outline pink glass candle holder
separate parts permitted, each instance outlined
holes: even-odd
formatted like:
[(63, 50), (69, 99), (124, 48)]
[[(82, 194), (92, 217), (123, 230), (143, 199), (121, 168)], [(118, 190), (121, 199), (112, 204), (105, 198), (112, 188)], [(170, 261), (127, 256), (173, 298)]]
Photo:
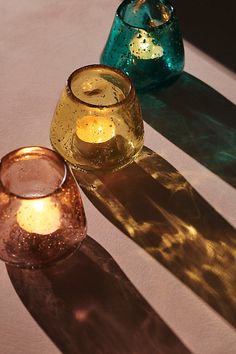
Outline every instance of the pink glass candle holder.
[(13, 151), (2, 158), (0, 167), (0, 258), (6, 263), (25, 268), (39, 268), (48, 265), (65, 258), (77, 249), (86, 235), (86, 222), (83, 205), (77, 185), (67, 166), (62, 158), (55, 151), (40, 147), (26, 147)]

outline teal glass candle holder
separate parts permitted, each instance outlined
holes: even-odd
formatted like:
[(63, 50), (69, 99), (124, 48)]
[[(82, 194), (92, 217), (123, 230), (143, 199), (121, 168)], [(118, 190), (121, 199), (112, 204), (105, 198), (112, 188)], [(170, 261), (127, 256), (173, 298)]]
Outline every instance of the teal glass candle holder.
[(152, 86), (160, 85), (164, 82), (178, 75), (183, 71), (184, 63), (184, 50), (182, 37), (174, 8), (167, 0), (125, 0), (118, 8), (116, 14), (108, 39), (100, 59), (101, 63), (118, 68), (129, 75), (137, 89), (143, 89)]

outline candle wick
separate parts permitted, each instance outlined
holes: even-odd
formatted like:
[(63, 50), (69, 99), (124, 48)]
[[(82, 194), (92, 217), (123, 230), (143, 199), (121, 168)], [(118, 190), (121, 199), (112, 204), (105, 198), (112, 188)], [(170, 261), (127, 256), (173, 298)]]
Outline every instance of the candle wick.
[(98, 95), (98, 94), (102, 93), (102, 90), (100, 89), (96, 89), (89, 91), (85, 91), (84, 94), (88, 96)]

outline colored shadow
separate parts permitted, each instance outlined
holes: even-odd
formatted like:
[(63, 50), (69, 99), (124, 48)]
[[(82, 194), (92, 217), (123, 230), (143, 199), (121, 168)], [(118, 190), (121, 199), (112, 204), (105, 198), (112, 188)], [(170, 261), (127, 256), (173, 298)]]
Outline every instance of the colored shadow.
[(80, 249), (69, 258), (53, 267), (42, 270), (33, 271), (20, 269), (9, 266), (7, 268), (10, 278), (20, 298), (28, 310), (61, 351), (66, 354), (132, 354), (136, 353), (149, 354), (163, 353), (170, 354), (177, 353), (181, 354), (190, 353), (180, 341), (147, 303), (124, 274), (111, 256), (96, 242), (87, 235)]
[(140, 94), (140, 98), (144, 120), (156, 130), (184, 151), (221, 178), (236, 188), (236, 122), (235, 118), (236, 114), (236, 106), (206, 84), (194, 77), (184, 72), (179, 79), (160, 89), (153, 89)]
[(117, 172), (98, 175), (87, 174), (74, 170), (74, 174), (86, 194), (97, 208), (116, 226), (176, 276), (233, 325), (236, 326), (236, 232), (192, 187), (181, 174), (162, 158), (150, 150), (145, 148), (135, 163)]

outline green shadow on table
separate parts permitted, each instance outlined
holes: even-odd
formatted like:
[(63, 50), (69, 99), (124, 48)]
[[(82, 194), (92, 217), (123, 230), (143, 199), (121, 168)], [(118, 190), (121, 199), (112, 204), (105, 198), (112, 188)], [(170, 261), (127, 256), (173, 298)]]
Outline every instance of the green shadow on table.
[(153, 89), (139, 94), (139, 98), (142, 106), (144, 120), (156, 130), (177, 146), (224, 180), (233, 186), (236, 187), (236, 113), (236, 106), (213, 89), (198, 79), (184, 72), (178, 79), (160, 88)]
[(176, 169), (155, 153), (145, 147), (136, 162), (114, 173), (98, 174), (85, 173), (73, 170), (75, 177), (87, 196), (98, 209), (106, 217), (117, 227), (176, 276), (233, 325), (236, 326), (236, 232), (192, 187)]
[(41, 327), (64, 354), (132, 354), (136, 353), (149, 354), (163, 353), (170, 354), (177, 353), (181, 354), (190, 353), (182, 343), (148, 304), (124, 274), (109, 253), (88, 235), (79, 250), (64, 261), (53, 266), (42, 270), (25, 270), (9, 266), (7, 268), (12, 284), (25, 306)]

